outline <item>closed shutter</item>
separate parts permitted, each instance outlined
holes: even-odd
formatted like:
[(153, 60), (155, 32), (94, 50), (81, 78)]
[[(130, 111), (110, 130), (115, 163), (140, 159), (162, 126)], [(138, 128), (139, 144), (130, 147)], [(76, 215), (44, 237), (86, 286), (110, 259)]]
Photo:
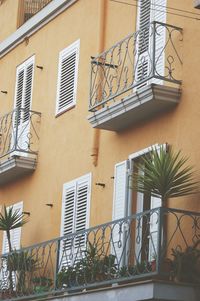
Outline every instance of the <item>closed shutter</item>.
[(59, 58), (58, 84), (57, 93), (56, 114), (62, 113), (62, 112), (75, 105), (76, 101), (77, 80), (78, 72), (79, 49), (79, 45), (80, 43), (81, 42), (77, 41), (61, 52)]
[(27, 121), (29, 118), (29, 111), (31, 108), (32, 91), (33, 81), (33, 62), (31, 62), (26, 64), (26, 76), (25, 83), (24, 96), (23, 107), (25, 111), (24, 110), (23, 122)]
[(91, 175), (89, 174), (68, 183), (64, 184), (63, 189), (62, 215), (61, 228), (61, 235), (69, 235), (76, 232), (76, 236), (73, 238), (64, 239), (61, 243), (61, 248), (60, 261), (62, 266), (67, 263), (74, 261), (74, 258), (77, 259), (78, 254), (76, 253), (85, 250), (85, 235), (81, 234), (79, 237), (78, 232), (86, 229), (89, 225), (89, 209), (90, 201), (91, 179)]
[[(12, 248), (13, 250), (21, 248), (20, 247), (21, 229), (22, 228), (17, 228), (10, 231), (11, 241)], [(2, 254), (8, 253), (9, 252), (9, 248), (8, 243), (6, 232), (4, 230), (3, 237), (3, 243)], [(23, 202), (18, 202), (20, 203), (17, 203), (12, 206), (13, 208), (13, 212), (18, 209), (19, 213), (22, 213), (23, 207)]]
[[(15, 104), (15, 108), (20, 109), (22, 106), (23, 93), (24, 81), (24, 69), (23, 66), (21, 70), (21, 68), (17, 69), (16, 78), (16, 89)], [(17, 115), (16, 122), (15, 121), (15, 126), (20, 123), (20, 112), (19, 110), (19, 115)]]
[[(115, 165), (114, 183), (114, 187), (113, 210), (113, 218), (112, 216), (113, 221), (119, 219), (124, 218), (127, 214), (128, 206), (127, 202), (128, 182), (128, 175), (127, 170), (128, 164), (127, 160), (122, 162)], [(125, 251), (125, 230), (123, 225), (122, 228), (122, 232), (121, 229), (121, 225), (118, 223), (113, 225), (112, 233), (111, 246), (111, 250), (112, 254), (116, 256), (116, 258), (117, 264), (122, 265), (123, 259), (124, 261)]]
[[(35, 58), (32, 57), (18, 67), (16, 73), (16, 85), (15, 98), (14, 109), (18, 109), (15, 116), (13, 136), (12, 135), (11, 148), (16, 146), (18, 150), (28, 151), (29, 144), (30, 116), (30, 112), (32, 100), (33, 81), (34, 71), (34, 62)], [(17, 151), (15, 155), (18, 155)]]
[[(33, 78), (34, 72), (34, 61), (35, 59), (36, 58), (32, 57), (18, 67), (16, 71), (16, 82), (15, 101), (14, 108), (22, 108), (26, 110), (30, 110), (31, 106), (32, 98)], [(26, 113), (23, 119), (25, 121), (27, 120)]]
[[(81, 231), (87, 228), (88, 224), (88, 220), (87, 215), (88, 217), (87, 211), (88, 213), (88, 208), (90, 193), (89, 194), (90, 188), (90, 184), (87, 178), (86, 179), (77, 183), (77, 198), (76, 211), (75, 230), (77, 232)], [(85, 239), (85, 235), (80, 235), (79, 237), (78, 235), (75, 241), (75, 248), (78, 248), (84, 246), (86, 241)]]
[[(140, 30), (138, 37), (137, 45), (136, 68), (136, 83), (146, 79), (152, 75), (153, 68), (152, 55), (152, 48), (153, 38), (151, 30), (149, 24), (154, 21), (166, 23), (166, 0), (139, 0), (138, 11), (137, 30)], [(155, 72), (154, 76), (164, 76), (165, 44), (165, 27), (161, 26), (157, 26), (156, 28), (155, 63)], [(154, 78), (153, 80), (148, 81), (141, 85), (139, 85), (139, 88), (149, 83), (163, 84), (162, 80)]]

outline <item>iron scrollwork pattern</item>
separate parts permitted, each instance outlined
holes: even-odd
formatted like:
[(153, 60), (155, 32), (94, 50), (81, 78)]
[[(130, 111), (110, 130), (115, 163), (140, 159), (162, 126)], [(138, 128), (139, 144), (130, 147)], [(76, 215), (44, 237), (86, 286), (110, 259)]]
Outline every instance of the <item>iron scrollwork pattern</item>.
[(161, 278), (165, 273), (164, 266), (167, 260), (172, 263), (173, 259), (172, 254), (172, 250), (181, 252), (200, 241), (200, 213), (167, 208), (156, 208), (151, 210), (140, 213), (121, 219), (52, 240), (19, 250), (15, 250), (11, 253), (1, 255), (0, 260), (0, 296), (1, 300), (21, 300), (25, 297), (38, 298), (36, 297), (68, 291), (69, 292), (86, 290), (95, 287), (128, 281), (129, 282), (138, 279), (156, 276)]
[(106, 51), (91, 60), (91, 80), (90, 89), (89, 110), (94, 112), (100, 108), (111, 105), (114, 101), (120, 101), (132, 94), (134, 88), (140, 88), (149, 83), (158, 83), (169, 82), (175, 85), (181, 85), (181, 70), (182, 64), (181, 53), (182, 29), (178, 27), (158, 22), (152, 22), (149, 26), (130, 35), (116, 44)]

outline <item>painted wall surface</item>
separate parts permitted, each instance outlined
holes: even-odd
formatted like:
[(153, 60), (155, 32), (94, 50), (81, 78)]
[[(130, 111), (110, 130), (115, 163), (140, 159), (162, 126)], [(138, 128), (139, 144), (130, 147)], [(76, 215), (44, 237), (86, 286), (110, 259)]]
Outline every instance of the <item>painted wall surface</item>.
[(4, 0), (0, 5), (0, 25), (1, 23), (0, 30), (0, 43), (17, 29), (18, 11), (18, 7), (19, 1), (17, 0)]
[[(0, 204), (10, 205), (19, 201), (24, 201), (24, 210), (31, 213), (29, 222), (22, 230), (22, 236), (21, 245), (26, 246), (56, 237), (60, 235), (62, 189), (63, 184), (92, 171), (92, 188), (90, 222), (91, 226), (110, 221), (112, 217), (113, 187), (113, 178), (115, 164), (127, 159), (130, 154), (157, 143), (169, 143), (175, 149), (182, 149), (184, 154), (190, 157), (190, 163), (194, 165), (197, 171), (200, 171), (199, 150), (199, 143), (200, 129), (198, 125), (200, 118), (200, 94), (198, 77), (200, 66), (199, 54), (200, 44), (200, 29), (197, 21), (168, 14), (166, 22), (182, 27), (184, 31), (182, 47), (183, 57), (182, 77), (183, 81), (181, 102), (173, 111), (166, 113), (119, 133), (100, 130), (100, 137), (98, 163), (96, 167), (92, 164), (92, 151), (94, 136), (94, 131), (87, 120), (90, 76), (90, 57), (97, 55), (99, 50), (100, 22), (100, 5), (102, 0), (79, 0), (29, 38), (28, 43), (23, 42), (0, 60), (0, 90), (7, 90), (8, 94), (0, 94), (0, 113), (4, 114), (13, 109), (14, 100), (15, 78), (16, 67), (28, 58), (35, 54), (36, 61), (35, 65), (43, 66), (43, 70), (35, 68), (32, 109), (42, 113), (40, 133), (40, 139), (38, 163), (36, 170), (33, 174), (6, 185), (0, 189)], [(78, 77), (77, 104), (74, 108), (55, 118), (56, 90), (59, 52), (80, 38), (80, 55)], [(107, 0), (106, 25), (103, 44), (105, 50), (135, 30), (136, 20), (136, 7), (122, 4)], [(169, 201), (169, 206), (198, 211), (200, 210), (199, 194), (192, 197)], [(167, 5), (186, 10), (194, 11), (190, 0), (169, 0)], [(105, 188), (95, 185), (96, 181), (105, 183)], [(47, 207), (45, 203), (53, 203), (53, 208)], [(0, 15), (0, 27), (5, 23)], [(9, 28), (8, 32), (13, 30), (12, 24), (7, 24)]]

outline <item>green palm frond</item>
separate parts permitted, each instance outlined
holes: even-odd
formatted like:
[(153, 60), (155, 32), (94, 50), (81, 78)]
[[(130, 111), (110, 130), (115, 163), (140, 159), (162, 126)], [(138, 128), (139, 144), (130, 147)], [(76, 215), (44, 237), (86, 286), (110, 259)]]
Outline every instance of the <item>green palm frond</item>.
[(185, 196), (197, 192), (198, 187), (198, 182), (194, 181), (193, 172), (193, 167), (192, 167), (186, 165), (188, 158), (181, 156), (181, 152), (179, 150), (176, 154), (170, 150), (167, 152), (162, 146), (159, 150), (153, 149), (152, 150), (149, 156), (144, 156), (139, 164), (137, 164), (137, 168), (140, 172), (134, 173), (133, 180), (133, 189), (139, 192), (148, 194), (156, 197), (160, 197), (164, 203), (167, 199), (176, 197)]
[(4, 204), (3, 213), (0, 213), (0, 230), (4, 231), (8, 231), (21, 227), (26, 223), (27, 223), (28, 219), (25, 218), (24, 214), (19, 211), (21, 210), (14, 210), (13, 207), (6, 208), (6, 207)]

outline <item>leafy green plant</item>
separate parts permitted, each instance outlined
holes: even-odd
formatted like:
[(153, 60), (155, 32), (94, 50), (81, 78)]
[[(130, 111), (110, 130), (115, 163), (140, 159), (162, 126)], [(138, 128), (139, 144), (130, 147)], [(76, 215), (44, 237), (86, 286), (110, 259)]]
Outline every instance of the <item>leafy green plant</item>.
[[(5, 231), (7, 236), (8, 242), (9, 252), (11, 253), (13, 250), (11, 242), (11, 230), (22, 227), (23, 225), (27, 223), (28, 220), (25, 218), (24, 214), (19, 211), (21, 210), (14, 210), (12, 206), (8, 208), (4, 205), (3, 209), (3, 213), (0, 212), (0, 231)], [(10, 289), (13, 290), (13, 286), (12, 271), (10, 266), (9, 280), (10, 284)]]
[(86, 250), (85, 251), (85, 256), (81, 259), (76, 262), (73, 266), (65, 267), (58, 273), (57, 278), (57, 284), (59, 288), (70, 287), (82, 285), (89, 283), (99, 282), (104, 280), (111, 279), (115, 277), (117, 272), (117, 266), (115, 262), (116, 257), (112, 254), (108, 255), (99, 255), (97, 245), (93, 245), (89, 242)]
[(38, 294), (45, 292), (48, 292), (50, 289), (53, 283), (51, 278), (48, 278), (44, 276), (40, 276), (42, 277), (34, 277), (32, 280), (33, 285), (34, 283), (34, 292)]
[(7, 262), (7, 270), (11, 273), (15, 272), (16, 278), (17, 278), (16, 289), (18, 293), (25, 293), (28, 288), (29, 288), (30, 282), (27, 273), (32, 273), (37, 267), (37, 260), (35, 259), (33, 254), (29, 254), (29, 252), (27, 251), (22, 251), (20, 252), (16, 250), (6, 256)]
[(28, 221), (24, 214), (19, 211), (21, 210), (14, 210), (12, 206), (8, 208), (4, 205), (3, 209), (3, 213), (0, 212), (0, 229), (1, 231), (5, 231), (7, 236), (9, 249), (9, 252), (12, 252), (12, 247), (10, 235), (10, 231), (14, 229), (22, 227), (22, 226), (28, 222)]
[(200, 283), (200, 248), (198, 248), (200, 244), (200, 240), (199, 240), (192, 246), (188, 246), (183, 252), (178, 246), (176, 249), (172, 248), (172, 255), (174, 258), (172, 262), (173, 266), (173, 270), (172, 275), (175, 280), (182, 282)]
[(160, 197), (162, 202), (162, 206), (165, 206), (168, 199), (177, 197), (186, 196), (197, 192), (197, 182), (194, 181), (193, 172), (193, 167), (186, 165), (188, 158), (182, 156), (180, 151), (176, 152), (176, 153), (171, 150), (166, 151), (162, 146), (159, 150), (153, 148), (148, 156), (143, 156), (141, 162), (137, 165), (137, 169), (141, 171), (140, 173), (135, 173), (133, 177), (133, 189), (139, 192), (156, 197)]
[(151, 271), (151, 263), (150, 263), (146, 261), (141, 261), (134, 265), (124, 266), (121, 267), (119, 271), (119, 276), (122, 277), (127, 277), (139, 275), (147, 273)]

